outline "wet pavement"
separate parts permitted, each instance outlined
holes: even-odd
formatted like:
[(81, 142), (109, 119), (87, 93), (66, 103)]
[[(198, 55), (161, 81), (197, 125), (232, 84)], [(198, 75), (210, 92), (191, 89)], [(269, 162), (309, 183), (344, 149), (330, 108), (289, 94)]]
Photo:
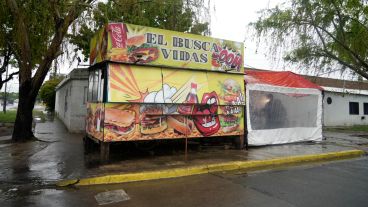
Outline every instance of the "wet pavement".
[(14, 200), (31, 204), (38, 201), (32, 201), (32, 196), (44, 195), (44, 203), (49, 203), (53, 206), (69, 206), (64, 203), (53, 203), (52, 198), (79, 190), (77, 189), (58, 189), (53, 185), (57, 180), (78, 178), (109, 174), (140, 171), (145, 170), (165, 169), (202, 164), (207, 164), (230, 161), (243, 160), (256, 160), (295, 155), (312, 154), (355, 149), (362, 149), (368, 151), (368, 133), (332, 131), (325, 132), (326, 140), (320, 143), (305, 143), (259, 147), (251, 147), (248, 151), (233, 149), (230, 141), (226, 143), (214, 141), (202, 143), (190, 143), (187, 160), (184, 155), (184, 144), (180, 141), (162, 143), (155, 150), (136, 150), (132, 142), (121, 145), (112, 146), (112, 162), (105, 164), (100, 164), (98, 160), (99, 155), (97, 151), (85, 156), (82, 139), (84, 134), (70, 134), (58, 119), (36, 124), (35, 135), (41, 141), (35, 141), (23, 143), (9, 143), (10, 136), (0, 137), (0, 201), (10, 201)]
[(364, 158), (303, 166), (247, 173), (227, 172), (206, 174), (180, 178), (118, 184), (89, 186), (76, 188), (52, 189), (42, 189), (36, 190), (25, 196), (18, 196), (11, 199), (4, 200), (1, 206), (39, 206), (52, 207), (76, 206), (83, 207), (100, 206), (99, 195), (120, 191), (126, 192), (127, 199), (117, 198), (111, 198), (111, 203), (104, 206), (137, 207), (182, 207), (193, 206), (226, 207), (254, 206), (259, 207), (267, 206), (296, 207), (331, 206), (335, 207), (344, 206), (366, 206), (368, 199), (368, 180), (366, 176), (368, 172), (368, 158)]

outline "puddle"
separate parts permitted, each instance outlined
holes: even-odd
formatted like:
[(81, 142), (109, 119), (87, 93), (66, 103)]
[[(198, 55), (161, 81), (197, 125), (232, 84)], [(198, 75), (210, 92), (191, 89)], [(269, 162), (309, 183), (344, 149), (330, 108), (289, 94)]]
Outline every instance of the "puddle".
[(368, 135), (364, 135), (359, 134), (355, 135), (352, 136), (354, 136), (362, 138), (364, 138), (368, 139)]
[(39, 190), (35, 190), (30, 193), (33, 195), (41, 195), (45, 196), (56, 195), (63, 193), (63, 191), (62, 190), (52, 189), (37, 189)]
[(128, 200), (130, 200), (130, 198), (128, 194), (122, 189), (119, 190), (107, 191), (106, 192), (98, 193), (95, 197), (96, 200), (99, 205), (103, 205), (120, 202)]
[(173, 162), (164, 163), (168, 166), (174, 166), (181, 165), (185, 165), (185, 162), (183, 161), (171, 161)]

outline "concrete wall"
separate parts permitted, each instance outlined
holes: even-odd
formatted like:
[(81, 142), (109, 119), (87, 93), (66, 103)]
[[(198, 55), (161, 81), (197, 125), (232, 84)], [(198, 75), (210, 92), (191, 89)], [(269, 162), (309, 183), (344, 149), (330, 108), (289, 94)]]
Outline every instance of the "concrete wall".
[[(339, 93), (329, 92), (325, 91), (325, 94), (323, 102), (323, 108), (324, 126), (340, 126), (363, 125), (368, 125), (368, 115), (364, 115), (363, 103), (368, 103), (368, 95), (359, 95)], [(353, 115), (349, 114), (349, 102), (359, 102), (359, 115)], [(327, 102), (327, 97), (331, 97), (333, 103), (329, 104)]]
[(87, 110), (86, 107), (87, 101), (88, 85), (88, 81), (86, 80), (72, 80), (72, 88), (70, 96), (71, 97), (70, 108), (70, 114), (71, 112), (70, 120), (71, 126), (69, 127), (69, 131), (74, 132), (78, 131), (80, 132), (84, 132), (85, 130), (85, 119)]
[(86, 70), (76, 69), (71, 72), (68, 76), (62, 83), (57, 86), (56, 93), (55, 112), (57, 117), (63, 122), (70, 132), (80, 133), (85, 131), (85, 125), (86, 107), (88, 87), (88, 73)]
[(55, 108), (55, 113), (58, 118), (62, 120), (62, 121), (66, 126), (69, 130), (70, 122), (70, 109), (70, 104), (68, 100), (70, 99), (69, 94), (71, 83), (70, 81), (68, 85), (68, 83), (57, 89), (56, 93)]

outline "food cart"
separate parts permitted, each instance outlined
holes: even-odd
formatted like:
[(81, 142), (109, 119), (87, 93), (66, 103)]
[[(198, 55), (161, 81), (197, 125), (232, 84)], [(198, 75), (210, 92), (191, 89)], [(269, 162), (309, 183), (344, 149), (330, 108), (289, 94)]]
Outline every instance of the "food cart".
[(97, 141), (101, 146), (101, 155), (104, 159), (108, 159), (109, 143), (114, 142), (167, 139), (183, 139), (221, 136), (238, 137), (239, 142), (243, 144), (245, 95), (244, 90), (243, 43), (184, 33), (122, 23), (109, 23), (103, 28), (99, 30), (91, 41), (86, 129), (87, 139)]

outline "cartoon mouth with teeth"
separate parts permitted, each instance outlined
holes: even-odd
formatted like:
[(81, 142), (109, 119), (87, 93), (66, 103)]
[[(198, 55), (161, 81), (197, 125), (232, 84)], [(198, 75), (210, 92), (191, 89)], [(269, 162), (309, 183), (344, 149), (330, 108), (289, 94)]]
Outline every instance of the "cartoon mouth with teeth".
[(194, 113), (193, 119), (196, 127), (201, 134), (205, 136), (209, 136), (214, 134), (218, 131), (220, 127), (220, 123), (219, 118), (217, 114), (218, 108), (218, 97), (215, 91), (212, 92), (203, 94), (203, 96), (201, 102), (202, 105), (195, 105), (193, 109), (193, 115)]

